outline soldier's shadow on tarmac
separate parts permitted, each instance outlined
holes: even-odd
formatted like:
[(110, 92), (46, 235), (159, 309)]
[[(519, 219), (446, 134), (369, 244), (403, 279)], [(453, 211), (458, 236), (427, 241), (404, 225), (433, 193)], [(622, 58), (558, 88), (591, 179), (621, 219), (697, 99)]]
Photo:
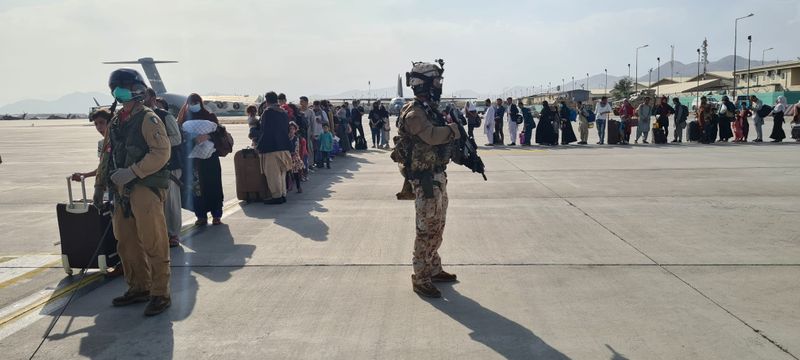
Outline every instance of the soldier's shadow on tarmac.
[(316, 241), (328, 241), (329, 226), (311, 212), (325, 212), (329, 210), (320, 204), (322, 200), (332, 197), (331, 188), (334, 184), (347, 181), (353, 178), (353, 174), (363, 165), (371, 162), (351, 154), (358, 154), (364, 152), (351, 150), (346, 156), (337, 156), (331, 164), (332, 169), (318, 169), (313, 173), (309, 174), (309, 181), (302, 183), (303, 193), (290, 192), (287, 197), (287, 203), (280, 205), (265, 205), (258, 203), (250, 204), (242, 207), (244, 214), (249, 217), (260, 219), (273, 219), (275, 225), (279, 225), (292, 231), (304, 238)]
[(475, 341), (483, 344), (507, 359), (547, 359), (566, 360), (570, 358), (546, 343), (530, 330), (515, 322), (491, 310), (484, 307), (479, 303), (461, 294), (450, 283), (443, 286), (438, 286), (443, 295), (443, 299), (432, 299), (429, 303), (440, 311), (471, 330), (470, 337)]
[[(123, 293), (127, 287), (123, 279), (108, 280), (82, 289), (66, 310), (49, 337), (49, 341), (58, 341), (72, 336), (86, 334), (80, 339), (79, 354), (94, 359), (129, 357), (160, 359), (172, 359), (174, 349), (173, 322), (185, 320), (194, 310), (199, 289), (196, 273), (216, 283), (230, 280), (234, 271), (242, 268), (255, 250), (255, 245), (236, 245), (227, 224), (193, 231), (183, 237), (183, 247), (171, 248), (171, 290), (172, 306), (164, 313), (148, 319), (142, 315), (146, 303), (117, 308), (111, 306), (111, 299)], [(75, 329), (74, 322), (82, 318), (94, 318), (94, 325)], [(44, 308), (43, 313), (54, 316), (60, 308)]]
[[(123, 279), (115, 279), (80, 289), (52, 331), (38, 356), (48, 358), (57, 354), (48, 353), (48, 343), (66, 340), (71, 337), (81, 335), (78, 353), (82, 356), (93, 359), (125, 358), (123, 357), (154, 359), (172, 359), (174, 350), (173, 321), (179, 320), (176, 316), (175, 305), (165, 313), (151, 318), (145, 318), (143, 314), (146, 303), (137, 304), (119, 308), (111, 306), (111, 299), (122, 294), (128, 288)], [(50, 323), (51, 326), (62, 305), (57, 302), (43, 309), (42, 313), (53, 316)], [(173, 295), (184, 290), (173, 285)], [(92, 326), (83, 326), (87, 319), (93, 319)]]

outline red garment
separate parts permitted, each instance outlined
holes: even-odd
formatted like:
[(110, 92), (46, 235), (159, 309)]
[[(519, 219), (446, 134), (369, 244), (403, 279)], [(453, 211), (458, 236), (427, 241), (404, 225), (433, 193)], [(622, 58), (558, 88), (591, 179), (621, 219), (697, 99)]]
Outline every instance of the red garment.
[(300, 153), (300, 158), (306, 158), (308, 155), (308, 151), (307, 140), (304, 138), (300, 137), (299, 143)]
[(280, 106), (281, 108), (282, 109), (288, 113), (289, 120), (292, 121), (295, 119), (294, 112), (294, 111), (288, 104), (284, 104)]
[(633, 117), (635, 113), (635, 109), (629, 104), (623, 104), (620, 110), (620, 116), (624, 118), (631, 118)]

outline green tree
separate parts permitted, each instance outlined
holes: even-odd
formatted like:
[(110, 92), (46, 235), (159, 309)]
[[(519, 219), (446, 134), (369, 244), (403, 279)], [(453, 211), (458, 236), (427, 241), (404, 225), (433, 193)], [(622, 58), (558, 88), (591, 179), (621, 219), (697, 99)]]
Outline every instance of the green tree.
[(611, 95), (614, 100), (618, 100), (626, 98), (630, 96), (633, 92), (633, 83), (631, 79), (627, 77), (625, 77), (616, 82), (611, 92)]

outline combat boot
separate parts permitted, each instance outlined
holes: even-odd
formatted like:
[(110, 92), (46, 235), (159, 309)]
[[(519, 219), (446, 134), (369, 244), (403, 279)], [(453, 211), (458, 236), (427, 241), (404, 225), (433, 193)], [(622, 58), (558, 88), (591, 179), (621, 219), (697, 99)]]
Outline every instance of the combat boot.
[(444, 271), (442, 271), (437, 274), (430, 277), (433, 282), (455, 282), (457, 281), (457, 277), (455, 274), (451, 274)]
[(169, 297), (159, 296), (153, 296), (145, 309), (144, 314), (146, 316), (152, 316), (157, 315), (163, 312), (171, 306), (171, 300)]
[(425, 297), (432, 298), (441, 298), (441, 292), (430, 282), (422, 284), (415, 284), (415, 275), (412, 275), (412, 281), (413, 291), (418, 294)]
[(112, 304), (117, 307), (130, 305), (132, 304), (146, 302), (150, 300), (149, 291), (134, 291), (130, 289), (124, 293), (124, 295), (117, 297), (112, 300)]

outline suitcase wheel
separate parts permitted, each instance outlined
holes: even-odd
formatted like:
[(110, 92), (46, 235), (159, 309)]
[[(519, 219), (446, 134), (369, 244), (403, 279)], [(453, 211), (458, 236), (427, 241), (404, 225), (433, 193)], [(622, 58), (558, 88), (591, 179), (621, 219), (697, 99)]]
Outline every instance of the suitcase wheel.
[(98, 258), (98, 266), (100, 273), (105, 274), (109, 273), (108, 272), (107, 260), (105, 255), (99, 255)]
[(69, 263), (69, 260), (67, 255), (66, 254), (62, 254), (62, 265), (67, 275), (71, 276), (73, 275), (73, 271)]

